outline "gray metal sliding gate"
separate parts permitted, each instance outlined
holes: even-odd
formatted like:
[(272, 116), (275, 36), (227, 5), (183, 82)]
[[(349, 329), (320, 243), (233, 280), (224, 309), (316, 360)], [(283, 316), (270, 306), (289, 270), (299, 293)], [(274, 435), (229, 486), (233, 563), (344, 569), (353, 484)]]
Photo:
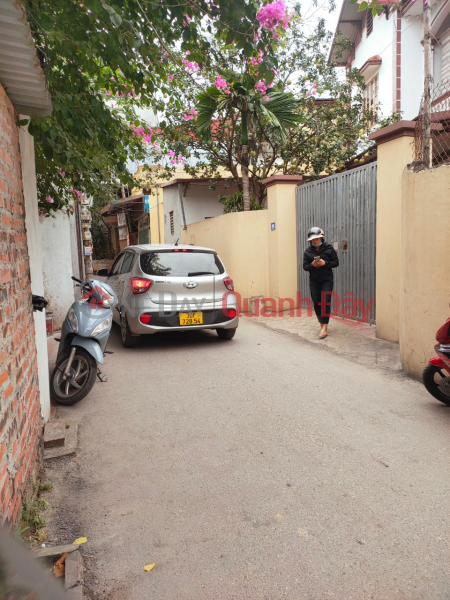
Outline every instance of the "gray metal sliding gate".
[[(298, 289), (304, 297), (309, 297), (309, 274), (303, 270), (303, 252), (307, 245), (307, 230), (313, 226), (321, 227), (325, 230), (326, 241), (334, 246), (339, 256), (340, 266), (334, 271), (335, 279), (334, 292), (339, 295), (340, 303), (338, 314), (347, 318), (361, 320), (370, 307), (366, 321), (375, 324), (375, 286), (376, 276), (375, 269), (376, 247), (376, 185), (377, 163), (375, 162), (355, 169), (297, 187), (297, 240), (298, 262)], [(337, 301), (335, 296), (334, 310), (337, 311)], [(355, 302), (348, 302), (348, 298)]]

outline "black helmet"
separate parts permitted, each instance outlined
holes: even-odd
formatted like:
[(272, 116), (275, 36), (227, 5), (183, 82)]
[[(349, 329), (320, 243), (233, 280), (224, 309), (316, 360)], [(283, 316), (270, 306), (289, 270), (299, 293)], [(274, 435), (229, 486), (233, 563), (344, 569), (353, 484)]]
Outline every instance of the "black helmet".
[(320, 238), (320, 237), (324, 238), (324, 232), (321, 228), (317, 227), (314, 227), (310, 228), (307, 235), (308, 237), (307, 241), (309, 242), (313, 240), (313, 239)]

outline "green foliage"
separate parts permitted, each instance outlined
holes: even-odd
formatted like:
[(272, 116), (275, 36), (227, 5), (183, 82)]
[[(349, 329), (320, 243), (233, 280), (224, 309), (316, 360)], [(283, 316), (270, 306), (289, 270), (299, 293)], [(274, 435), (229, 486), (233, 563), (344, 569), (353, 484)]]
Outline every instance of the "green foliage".
[(43, 530), (46, 524), (45, 513), (48, 512), (49, 504), (45, 499), (38, 497), (30, 504), (24, 503), (23, 505), (21, 518), (19, 526), (19, 531), (23, 539), (32, 543), (41, 541), (46, 538), (46, 534)]
[(25, 6), (40, 59), (45, 71), (53, 104), (53, 112), (50, 118), (33, 118), (29, 128), (35, 140), (39, 203), (43, 214), (62, 208), (70, 210), (78, 191), (106, 200), (117, 184), (129, 184), (132, 178), (126, 164), (131, 160), (142, 162), (145, 156), (145, 145), (140, 137), (133, 134), (132, 125), (139, 126), (141, 120), (136, 113), (137, 99), (140, 108), (150, 108), (156, 111), (164, 107), (164, 95), (171, 94), (173, 89), (168, 80), (168, 68), (174, 58), (173, 47), (181, 48), (184, 53), (190, 51), (192, 60), (208, 67), (211, 41), (227, 35), (243, 55), (249, 55), (268, 46), (268, 34), (264, 31), (259, 38), (254, 38), (258, 25), (256, 18), (259, 3), (255, 1), (222, 0), (212, 3), (203, 0), (190, 4), (181, 4), (176, 0), (158, 3), (147, 0), (87, 0), (73, 2), (65, 0), (22, 0)]
[[(228, 196), (219, 195), (219, 202), (223, 205), (224, 209), (224, 214), (235, 212), (240, 212), (244, 210), (243, 193), (244, 192), (240, 191), (235, 193)], [(250, 210), (260, 210), (264, 208), (263, 206), (251, 201)]]

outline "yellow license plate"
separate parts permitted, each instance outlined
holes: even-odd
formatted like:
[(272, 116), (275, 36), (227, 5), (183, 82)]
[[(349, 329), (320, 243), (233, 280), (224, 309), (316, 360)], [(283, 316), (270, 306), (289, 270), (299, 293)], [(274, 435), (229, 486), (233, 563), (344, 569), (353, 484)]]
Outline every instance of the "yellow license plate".
[(180, 313), (179, 317), (179, 321), (181, 326), (192, 325), (199, 325), (203, 324), (203, 316), (202, 312), (191, 312), (187, 313)]

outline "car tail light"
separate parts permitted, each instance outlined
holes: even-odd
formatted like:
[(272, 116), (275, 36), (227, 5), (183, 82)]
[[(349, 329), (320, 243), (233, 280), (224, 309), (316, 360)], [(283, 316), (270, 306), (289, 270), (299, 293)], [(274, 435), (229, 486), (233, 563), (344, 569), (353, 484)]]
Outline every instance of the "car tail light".
[(141, 315), (140, 318), (141, 323), (145, 324), (149, 324), (151, 321), (151, 315), (147, 313), (145, 313)]
[(176, 252), (193, 252), (193, 250), (191, 249), (174, 249), (171, 251)]
[(228, 317), (232, 319), (236, 317), (237, 314), (236, 310), (232, 309), (231, 308), (228, 312)]
[(132, 278), (131, 277), (130, 282), (132, 289), (132, 293), (135, 294), (140, 294), (144, 293), (149, 290), (153, 282), (152, 280), (141, 278)]
[(233, 281), (231, 277), (226, 277), (223, 281), (224, 284), (229, 291), (234, 291), (234, 285)]

